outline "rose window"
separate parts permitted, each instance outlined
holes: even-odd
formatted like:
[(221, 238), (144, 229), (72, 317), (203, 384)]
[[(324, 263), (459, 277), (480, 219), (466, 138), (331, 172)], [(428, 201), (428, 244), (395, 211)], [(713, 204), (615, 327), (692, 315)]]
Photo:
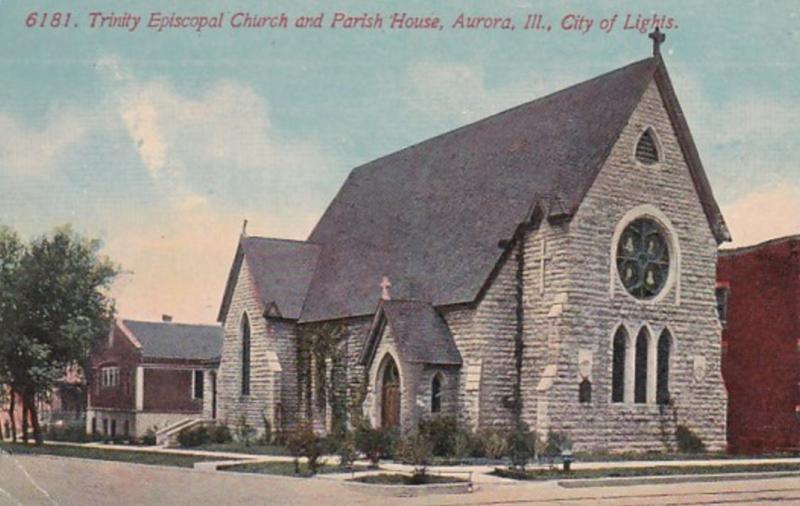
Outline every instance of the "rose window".
[(669, 250), (663, 229), (651, 219), (641, 218), (630, 223), (623, 231), (617, 247), (617, 269), (623, 285), (630, 294), (639, 299), (647, 299), (655, 297), (663, 288), (667, 280), (670, 264)]

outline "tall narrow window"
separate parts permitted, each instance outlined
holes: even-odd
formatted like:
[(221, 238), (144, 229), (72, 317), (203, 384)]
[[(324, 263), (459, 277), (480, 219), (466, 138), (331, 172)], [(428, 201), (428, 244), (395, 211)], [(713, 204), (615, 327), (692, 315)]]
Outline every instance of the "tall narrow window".
[(584, 378), (579, 385), (579, 403), (591, 403), (591, 391), (592, 385), (588, 378)]
[(204, 394), (204, 374), (203, 370), (193, 370), (193, 399), (202, 399)]
[(723, 326), (727, 323), (727, 305), (730, 288), (725, 286), (718, 286), (715, 293), (716, 297), (717, 310), (719, 319)]
[(437, 373), (434, 377), (432, 381), (431, 396), (431, 413), (438, 413), (441, 411), (442, 399), (442, 383), (441, 374)]
[(639, 333), (636, 340), (635, 354), (634, 399), (634, 403), (647, 403), (647, 379), (648, 373), (647, 369), (648, 363), (648, 346), (649, 336), (646, 329), (643, 328)]
[(625, 371), (626, 351), (628, 335), (624, 328), (620, 327), (616, 332), (613, 343), (612, 382), (612, 402), (624, 402), (624, 392), (625, 386), (624, 381)]
[(250, 395), (250, 373), (251, 343), (250, 326), (247, 314), (244, 314), (242, 318), (241, 333), (242, 338), (241, 361), (242, 362), (241, 371), (242, 375), (241, 380), (241, 395)]
[(635, 156), (638, 161), (644, 164), (650, 165), (659, 161), (658, 151), (653, 132), (648, 128), (640, 137), (636, 147), (636, 151)]
[(657, 382), (656, 399), (658, 404), (669, 404), (669, 364), (671, 348), (671, 336), (668, 330), (664, 330), (659, 339), (657, 347)]

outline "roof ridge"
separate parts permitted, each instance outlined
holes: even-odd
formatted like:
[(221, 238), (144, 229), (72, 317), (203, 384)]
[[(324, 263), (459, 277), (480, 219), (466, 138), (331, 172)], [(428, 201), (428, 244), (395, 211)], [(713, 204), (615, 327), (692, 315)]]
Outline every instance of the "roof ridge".
[(795, 241), (800, 241), (800, 233), (798, 233), (769, 239), (753, 244), (731, 248), (722, 248), (718, 250), (720, 255), (731, 256), (750, 252), (764, 247)]
[(186, 326), (199, 327), (218, 328), (222, 328), (222, 326), (217, 324), (190, 323), (180, 322), (148, 321), (150, 320), (139, 320), (129, 319), (123, 318), (122, 321), (127, 324), (128, 323), (134, 323), (155, 324), (175, 326)]
[(267, 241), (282, 242), (294, 243), (305, 244), (321, 247), (321, 244), (306, 240), (281, 238), (261, 236), (254, 236), (248, 235), (241, 238), (244, 239), (255, 239)]

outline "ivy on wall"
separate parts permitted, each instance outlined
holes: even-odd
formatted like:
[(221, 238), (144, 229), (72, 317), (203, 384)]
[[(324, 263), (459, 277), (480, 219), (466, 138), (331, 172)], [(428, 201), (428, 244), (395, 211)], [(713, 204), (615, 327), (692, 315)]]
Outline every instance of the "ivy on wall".
[(348, 407), (346, 380), (347, 375), (346, 350), (347, 327), (344, 323), (328, 322), (301, 326), (297, 349), (298, 398), (304, 401), (307, 418), (313, 418), (315, 403), (318, 411), (324, 412), (330, 405), (333, 429), (334, 433), (346, 426)]

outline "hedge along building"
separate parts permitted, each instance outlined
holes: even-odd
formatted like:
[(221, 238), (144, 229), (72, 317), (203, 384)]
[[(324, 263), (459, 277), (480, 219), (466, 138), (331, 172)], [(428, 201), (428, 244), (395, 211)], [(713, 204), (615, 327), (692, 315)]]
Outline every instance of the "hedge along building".
[(263, 416), (277, 426), (290, 427), (297, 419), (310, 417), (327, 429), (347, 415), (362, 414), (374, 424), (412, 429), (421, 418), (441, 414), (457, 415), (468, 427), (509, 427), (522, 420), (539, 431), (566, 430), (579, 449), (652, 450), (673, 443), (675, 424), (690, 426), (713, 449), (725, 446), (726, 396), (720, 373), (720, 325), (715, 306), (716, 247), (729, 237), (658, 48), (664, 36), (654, 33), (654, 56), (423, 142), (354, 169), (305, 243), (242, 236), (218, 315), (226, 330), (220, 374), (220, 415), (233, 421), (243, 413), (255, 423)]

